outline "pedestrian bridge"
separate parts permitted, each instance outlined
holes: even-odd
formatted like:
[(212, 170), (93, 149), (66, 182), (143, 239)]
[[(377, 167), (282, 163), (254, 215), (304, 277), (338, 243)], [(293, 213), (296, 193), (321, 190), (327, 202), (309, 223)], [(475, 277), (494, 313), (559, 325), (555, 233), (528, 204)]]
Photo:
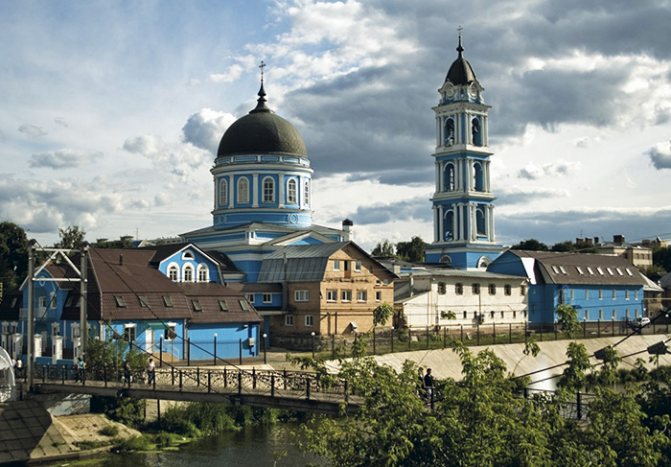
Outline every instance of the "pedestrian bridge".
[(127, 381), (119, 371), (95, 370), (78, 370), (65, 367), (47, 366), (37, 366), (33, 378), (33, 391), (39, 393), (85, 394), (112, 397), (126, 396), (134, 398), (202, 402), (223, 402), (259, 407), (322, 413), (337, 415), (356, 412), (363, 399), (353, 393), (346, 380), (332, 375), (325, 376), (314, 372), (284, 371), (231, 368), (218, 369), (194, 367), (182, 368), (175, 367), (156, 369), (155, 378), (150, 383), (141, 375), (136, 375)]

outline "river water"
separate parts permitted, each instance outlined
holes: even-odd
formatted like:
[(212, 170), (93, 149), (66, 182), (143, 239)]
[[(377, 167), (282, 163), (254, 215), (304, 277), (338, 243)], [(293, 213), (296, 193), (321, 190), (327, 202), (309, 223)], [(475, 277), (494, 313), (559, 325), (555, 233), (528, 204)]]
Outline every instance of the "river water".
[[(287, 466), (326, 465), (314, 456), (303, 453), (297, 446), (298, 439), (294, 433), (300, 425), (291, 423), (278, 423), (270, 426), (248, 426), (237, 432), (231, 432), (200, 440), (183, 446), (178, 451), (165, 451), (142, 453), (116, 454), (86, 461), (81, 464), (111, 467), (192, 467), (238, 466), (243, 467)], [(78, 464), (78, 463), (61, 462), (55, 465)]]

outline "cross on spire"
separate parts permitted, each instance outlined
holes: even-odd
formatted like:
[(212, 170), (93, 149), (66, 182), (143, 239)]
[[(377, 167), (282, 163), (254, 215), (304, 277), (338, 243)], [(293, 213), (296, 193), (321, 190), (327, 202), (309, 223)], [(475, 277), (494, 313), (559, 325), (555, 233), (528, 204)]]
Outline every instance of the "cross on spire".
[(265, 62), (262, 59), (259, 66), (259, 67), (261, 71), (261, 85), (263, 85), (264, 81), (264, 69), (266, 66)]
[(463, 29), (461, 25), (459, 25), (457, 29), (458, 31), (458, 46), (456, 50), (458, 51), (460, 58), (462, 55), (462, 53), (464, 50), (462, 46), (462, 33)]

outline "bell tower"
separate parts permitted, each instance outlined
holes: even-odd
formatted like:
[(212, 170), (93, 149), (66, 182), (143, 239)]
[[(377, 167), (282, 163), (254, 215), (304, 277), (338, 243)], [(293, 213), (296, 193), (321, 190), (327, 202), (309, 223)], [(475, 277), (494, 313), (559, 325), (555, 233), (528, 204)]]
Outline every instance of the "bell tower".
[(433, 155), (436, 172), (436, 187), (432, 199), (434, 218), (434, 241), (426, 250), (426, 263), (442, 263), (460, 269), (484, 269), (503, 249), (495, 243), (493, 197), (490, 184), (490, 150), (488, 144), (488, 112), (491, 107), (484, 103), (483, 94), (484, 89), (478, 81), (471, 65), (463, 56), (462, 37), (459, 31), (458, 56), (450, 67), (444, 82), (439, 91), (440, 97), (438, 105), (433, 108), (436, 118), (436, 149)]

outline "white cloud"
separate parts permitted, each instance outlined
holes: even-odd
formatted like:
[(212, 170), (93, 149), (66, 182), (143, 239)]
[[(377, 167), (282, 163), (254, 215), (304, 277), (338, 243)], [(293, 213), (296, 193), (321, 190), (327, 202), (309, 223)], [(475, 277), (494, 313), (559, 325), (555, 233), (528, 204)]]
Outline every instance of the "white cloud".
[(32, 137), (40, 137), (45, 135), (48, 133), (44, 129), (38, 126), (31, 124), (23, 124), (18, 127), (18, 131)]
[(101, 152), (88, 153), (81, 151), (74, 150), (65, 148), (67, 149), (58, 150), (45, 153), (33, 154), (29, 161), (29, 166), (37, 168), (44, 167), (55, 169), (76, 168), (87, 162), (91, 162), (104, 156)]
[(215, 111), (208, 108), (204, 108), (189, 117), (182, 129), (183, 137), (184, 141), (192, 144), (197, 147), (208, 150), (212, 155), (216, 155), (220, 140), (225, 131), (236, 119), (232, 114), (228, 113)]
[(209, 81), (216, 83), (229, 83), (234, 81), (238, 79), (241, 75), (244, 70), (242, 66), (236, 63), (230, 66), (225, 72), (221, 73), (215, 73), (209, 75)]
[(657, 144), (647, 151), (647, 155), (648, 155), (654, 167), (659, 170), (664, 169), (671, 169), (671, 141)]
[(171, 173), (183, 179), (187, 178), (197, 170), (203, 170), (203, 166), (212, 162), (212, 156), (208, 151), (198, 148), (192, 145), (179, 142), (175, 143), (170, 143), (166, 142), (160, 137), (152, 135), (145, 135), (128, 138), (123, 145), (123, 149), (130, 153), (140, 155), (152, 161), (157, 169)]
[(536, 180), (544, 177), (548, 177), (564, 176), (572, 174), (581, 168), (581, 162), (560, 161), (555, 163), (546, 164), (542, 166), (538, 166), (532, 162), (528, 163), (524, 168), (519, 171), (518, 176), (521, 178), (532, 180)]

